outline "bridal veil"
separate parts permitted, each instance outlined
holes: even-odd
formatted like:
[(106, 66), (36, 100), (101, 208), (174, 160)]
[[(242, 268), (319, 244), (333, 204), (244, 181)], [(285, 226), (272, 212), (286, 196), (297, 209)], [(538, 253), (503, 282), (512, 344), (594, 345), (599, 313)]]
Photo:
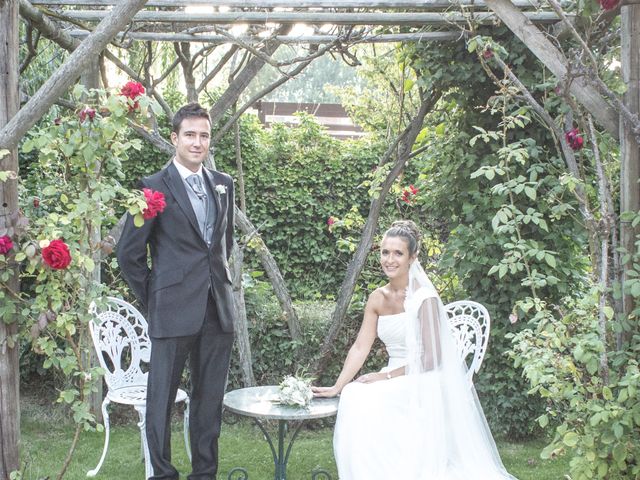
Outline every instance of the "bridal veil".
[(422, 431), (411, 434), (417, 444), (415, 451), (423, 452), (429, 460), (429, 465), (422, 465), (415, 480), (516, 480), (504, 468), (473, 385), (466, 373), (466, 365), (459, 354), (449, 328), (449, 321), (440, 297), (417, 259), (410, 266), (408, 289), (404, 305), (410, 322), (406, 331), (407, 359), (406, 373), (408, 382), (408, 412)]

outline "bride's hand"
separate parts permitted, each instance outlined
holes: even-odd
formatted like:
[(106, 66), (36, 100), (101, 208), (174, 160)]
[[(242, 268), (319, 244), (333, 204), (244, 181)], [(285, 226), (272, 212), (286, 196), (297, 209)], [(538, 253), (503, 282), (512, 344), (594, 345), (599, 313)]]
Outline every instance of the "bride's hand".
[(313, 393), (315, 397), (333, 397), (337, 396), (340, 392), (335, 386), (329, 387), (320, 387), (312, 386), (311, 388)]
[(383, 373), (377, 372), (373, 373), (369, 373), (362, 375), (355, 380), (356, 382), (365, 383), (373, 383), (382, 380), (386, 379), (386, 377)]

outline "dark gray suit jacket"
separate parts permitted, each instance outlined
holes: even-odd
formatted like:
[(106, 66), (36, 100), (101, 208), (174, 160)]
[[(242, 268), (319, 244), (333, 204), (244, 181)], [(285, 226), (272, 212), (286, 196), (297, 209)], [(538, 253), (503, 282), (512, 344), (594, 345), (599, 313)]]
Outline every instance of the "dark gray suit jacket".
[[(140, 188), (149, 188), (164, 193), (166, 204), (165, 210), (152, 219), (146, 220), (142, 227), (135, 227), (132, 216), (128, 215), (117, 249), (117, 258), (124, 277), (147, 312), (150, 336), (159, 338), (193, 335), (199, 331), (204, 320), (210, 286), (214, 296), (220, 325), (225, 332), (233, 332), (233, 321), (235, 310), (228, 260), (231, 253), (234, 222), (234, 189), (231, 177), (223, 173), (203, 168), (203, 175), (216, 202), (217, 214), (210, 248), (201, 236), (197, 220), (182, 179), (172, 162), (168, 167), (142, 180)], [(215, 188), (222, 184), (227, 192), (221, 193)], [(151, 259), (151, 266), (148, 265), (148, 251)]]

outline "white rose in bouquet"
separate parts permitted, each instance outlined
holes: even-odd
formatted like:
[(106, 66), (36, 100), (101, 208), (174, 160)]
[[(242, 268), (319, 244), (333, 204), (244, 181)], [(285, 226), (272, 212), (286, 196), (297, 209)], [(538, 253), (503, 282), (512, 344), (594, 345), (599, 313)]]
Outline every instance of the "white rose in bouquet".
[(299, 378), (294, 376), (287, 376), (281, 383), (279, 387), (279, 395), (280, 403), (287, 405), (296, 406), (307, 407), (310, 403), (313, 397), (313, 393), (311, 389), (311, 385), (312, 379)]

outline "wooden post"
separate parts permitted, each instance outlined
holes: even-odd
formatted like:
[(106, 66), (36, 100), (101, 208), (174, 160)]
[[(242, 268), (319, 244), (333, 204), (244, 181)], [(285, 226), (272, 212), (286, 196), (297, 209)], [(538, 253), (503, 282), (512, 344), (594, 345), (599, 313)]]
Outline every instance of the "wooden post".
[[(632, 114), (640, 115), (640, 4), (631, 4), (621, 7), (621, 53), (622, 75), (624, 83), (627, 88), (624, 98), (625, 105)], [(639, 212), (640, 206), (640, 146), (636, 137), (629, 126), (624, 123), (621, 118), (620, 124), (621, 156), (620, 183), (620, 212), (630, 211)], [(621, 222), (620, 231), (620, 238), (621, 246), (631, 253), (636, 251), (635, 242), (640, 229), (631, 227), (631, 222)], [(632, 296), (626, 294), (623, 298), (623, 306), (624, 314), (628, 316), (633, 310), (636, 305)], [(623, 286), (627, 276), (623, 271)], [(618, 342), (620, 346), (623, 339), (619, 338)], [(622, 269), (627, 270), (628, 266)]]
[[(8, 479), (11, 472), (20, 468), (18, 443), (20, 431), (19, 388), (19, 364), (18, 359), (17, 322), (6, 323), (0, 318), (0, 479)], [(18, 86), (18, 57), (19, 41), (18, 18), (18, 0), (0, 0), (0, 129), (5, 126), (16, 113), (19, 107)], [(18, 211), (18, 202), (17, 179), (0, 182), (0, 236), (7, 234), (12, 237), (14, 221)], [(12, 148), (7, 156), (0, 159), (0, 171), (11, 171), (18, 172), (18, 161), (17, 148)], [(7, 287), (14, 292), (20, 291), (17, 267), (12, 273)], [(7, 290), (4, 295), (10, 295)]]
[[(96, 266), (92, 273), (88, 274), (86, 279), (87, 283), (95, 283), (99, 284), (101, 281), (101, 250), (97, 248), (101, 241), (101, 222), (100, 221), (90, 225), (89, 237), (89, 241), (85, 243), (84, 248), (88, 248), (93, 261)], [(97, 56), (91, 60), (88, 68), (81, 74), (81, 82), (87, 90), (100, 88), (101, 84), (100, 79), (99, 57)], [(103, 383), (101, 381), (97, 386), (97, 391), (91, 393), (89, 398), (90, 412), (95, 415), (97, 422), (102, 422)], [(81, 344), (88, 347), (87, 356), (83, 363), (93, 366), (99, 366), (99, 362), (95, 351), (92, 347), (92, 342), (88, 328), (84, 331)], [(100, 167), (98, 159), (95, 169), (98, 171)], [(99, 212), (100, 208), (99, 200), (96, 208)]]

